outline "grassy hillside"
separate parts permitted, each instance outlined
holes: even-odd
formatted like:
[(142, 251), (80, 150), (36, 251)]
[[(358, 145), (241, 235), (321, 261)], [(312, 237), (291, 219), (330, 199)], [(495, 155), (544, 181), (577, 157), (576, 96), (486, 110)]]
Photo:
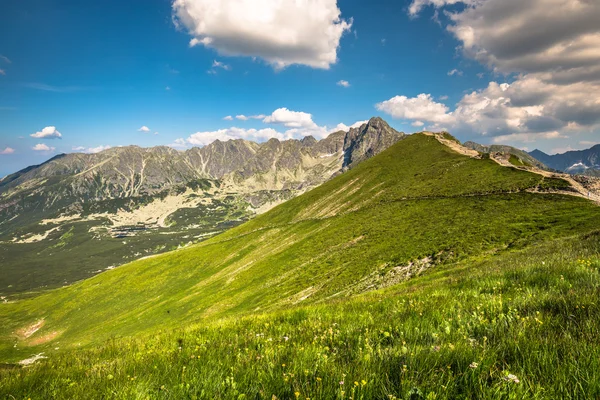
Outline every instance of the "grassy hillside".
[(48, 360), (25, 370), (0, 370), (0, 395), (18, 398), (213, 399), (272, 399), (274, 395), (279, 399), (463, 399), (486, 398), (513, 399), (590, 399), (600, 397), (600, 363), (599, 359), (600, 311), (596, 300), (600, 285), (600, 233), (587, 236), (551, 241), (522, 250), (476, 258), (442, 267), (428, 274), (386, 289), (358, 296), (352, 299), (203, 324), (146, 337), (112, 340), (92, 349), (51, 355)]
[[(561, 344), (554, 339), (571, 306), (544, 309), (535, 291), (552, 295), (550, 283), (562, 275), (573, 288), (589, 277), (572, 269), (579, 253), (598, 254), (592, 238), (583, 248), (570, 241), (567, 254), (560, 242), (516, 252), (543, 242), (591, 231), (600, 224), (600, 209), (583, 199), (553, 194), (531, 194), (526, 189), (566, 189), (568, 183), (456, 154), (430, 136), (414, 135), (352, 170), (262, 216), (193, 247), (125, 265), (69, 287), (55, 290), (31, 299), (0, 305), (0, 360), (15, 361), (43, 351), (51, 363), (30, 370), (23, 379), (8, 371), (6, 393), (27, 394), (28, 389), (45, 398), (51, 393), (34, 385), (43, 375), (56, 382), (55, 393), (81, 395), (83, 388), (113, 393), (118, 397), (211, 398), (215, 395), (236, 399), (241, 394), (261, 398), (294, 398), (296, 391), (305, 397), (328, 398), (335, 394), (349, 397), (355, 379), (354, 397), (403, 396), (413, 382), (425, 390), (442, 384), (453, 389), (438, 398), (488, 394), (496, 386), (511, 393), (534, 393), (553, 384), (533, 381), (527, 392), (513, 391), (500, 376), (522, 364), (501, 365), (501, 358), (515, 351), (500, 334), (516, 321), (515, 339), (530, 340), (538, 328), (534, 312), (539, 311), (556, 320), (547, 337), (532, 342), (549, 347), (529, 361), (553, 365)], [(177, 329), (197, 322), (205, 326), (191, 336), (168, 333), (153, 339), (124, 340), (93, 348), (111, 337), (152, 334)], [(598, 278), (571, 294), (585, 305)], [(544, 279), (540, 253), (553, 257), (555, 269)], [(467, 360), (481, 364), (481, 370), (469, 370)], [(592, 332), (598, 328), (591, 318), (583, 321)], [(89, 387), (95, 379), (107, 380), (96, 389)], [(27, 329), (37, 324), (40, 329), (27, 338)], [(523, 271), (536, 272), (540, 282), (531, 279)], [(252, 371), (250, 365), (256, 361), (267, 365)], [(517, 316), (532, 316), (523, 327)], [(90, 347), (86, 352), (69, 353), (78, 347)], [(577, 340), (589, 347), (587, 335)], [(193, 369), (193, 377), (187, 378), (186, 368)], [(540, 378), (542, 370), (527, 372)], [(496, 339), (492, 352), (487, 343)], [(560, 244), (562, 253), (552, 252)], [(203, 362), (192, 362), (199, 354)], [(573, 393), (574, 385), (563, 389)]]

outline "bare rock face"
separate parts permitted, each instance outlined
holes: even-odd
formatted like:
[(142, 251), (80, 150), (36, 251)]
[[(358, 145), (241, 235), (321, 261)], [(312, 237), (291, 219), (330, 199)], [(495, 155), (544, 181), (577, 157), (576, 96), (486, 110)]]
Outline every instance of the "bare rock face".
[(290, 191), (299, 193), (320, 184), (334, 176), (381, 152), (403, 138), (404, 134), (396, 131), (380, 118), (374, 118), (360, 127), (334, 133), (320, 141), (310, 136), (302, 139), (281, 141), (273, 139), (263, 143), (256, 143), (244, 140), (216, 141), (202, 148), (195, 148), (182, 152), (166, 147), (142, 148), (135, 146), (112, 148), (96, 154), (66, 154), (57, 156), (43, 164), (30, 167), (0, 180), (0, 220), (34, 209), (39, 218), (66, 207), (111, 199), (125, 199), (156, 195), (162, 192), (203, 180), (220, 181), (230, 193), (248, 195), (261, 191)]

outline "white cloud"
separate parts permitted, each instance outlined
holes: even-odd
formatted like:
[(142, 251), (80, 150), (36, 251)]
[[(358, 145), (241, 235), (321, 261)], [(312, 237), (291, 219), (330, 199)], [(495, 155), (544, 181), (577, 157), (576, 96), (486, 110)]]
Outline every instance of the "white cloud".
[(31, 137), (39, 139), (60, 139), (62, 138), (62, 134), (53, 126), (49, 126), (44, 128), (40, 131), (30, 135)]
[(111, 148), (111, 146), (101, 146), (103, 145), (96, 147), (88, 148), (86, 152), (89, 153), (98, 153), (107, 150)]
[(413, 16), (417, 16), (420, 11), (426, 6), (433, 5), (431, 6), (439, 7), (460, 3), (466, 3), (470, 4), (475, 2), (475, 0), (414, 0), (409, 7), (409, 15)]
[(219, 61), (215, 60), (214, 59), (211, 69), (207, 71), (209, 74), (216, 75), (218, 69), (222, 69), (226, 71), (231, 71), (232, 67), (231, 66)]
[(173, 11), (173, 19), (177, 27), (185, 28), (192, 37), (190, 46), (202, 45), (216, 50), (219, 54), (227, 56), (237, 56), (260, 57), (277, 68), (284, 68), (290, 65), (299, 64), (326, 69), (337, 62), (337, 51), (342, 35), (351, 29), (352, 21), (343, 20), (336, 0), (262, 0), (258, 1), (242, 0), (174, 0), (172, 7)]
[(424, 122), (420, 121), (415, 121), (410, 124), (414, 127), (418, 127), (419, 128), (424, 126), (425, 125)]
[(449, 96), (445, 95), (443, 95), (439, 97), (439, 100), (443, 101), (448, 100)]
[(6, 75), (6, 74), (5, 70), (1, 69), (0, 70), (0, 75), (4, 75), (2, 76)]
[(231, 116), (227, 116), (223, 118), (223, 120), (230, 121), (234, 120), (233, 119), (233, 117)]
[(0, 155), (7, 155), (12, 154), (16, 151), (14, 149), (10, 147), (6, 147), (5, 149), (1, 150), (0, 151)]
[(512, 140), (521, 142), (536, 139), (550, 139), (565, 138), (564, 134), (559, 135), (555, 133), (585, 129), (592, 129), (600, 124), (600, 103), (595, 96), (590, 97), (588, 85), (582, 84), (567, 87), (549, 84), (529, 77), (523, 77), (512, 84), (491, 82), (486, 88), (466, 94), (451, 112), (447, 106), (433, 101), (430, 95), (422, 94), (415, 98), (410, 99), (404, 96), (398, 96), (375, 106), (380, 110), (400, 119), (433, 124), (431, 129), (441, 129), (441, 123), (457, 133), (470, 136), (480, 136), (501, 137), (503, 141)]
[[(349, 126), (345, 124), (341, 123), (332, 128), (317, 125), (313, 120), (311, 114), (303, 112), (293, 111), (286, 108), (281, 108), (276, 110), (269, 116), (262, 115), (245, 116), (246, 119), (262, 119), (264, 123), (271, 124), (277, 124), (289, 129), (281, 131), (272, 128), (258, 129), (248, 129), (233, 127), (212, 131), (196, 132), (186, 139), (178, 139), (168, 146), (179, 149), (186, 148), (193, 146), (205, 146), (217, 140), (225, 141), (238, 139), (242, 139), (257, 142), (263, 142), (274, 137), (279, 140), (297, 139), (301, 139), (307, 136), (312, 136), (319, 140), (328, 136), (329, 134), (340, 131), (347, 131), (351, 128), (357, 128), (367, 123), (369, 121), (359, 121)], [(234, 117), (225, 119), (231, 121)]]
[(447, 123), (452, 121), (452, 117), (449, 113), (449, 108), (444, 104), (435, 102), (430, 94), (421, 94), (414, 98), (409, 98), (405, 96), (397, 96), (386, 101), (380, 103), (376, 105), (377, 109), (390, 115), (395, 118), (409, 120), (426, 121), (436, 123)]
[(154, 135), (159, 135), (159, 132), (154, 132)]
[(246, 121), (249, 119), (247, 116), (243, 115), (237, 115), (235, 118), (239, 120)]
[[(600, 132), (600, 34), (600, 2), (593, 0), (413, 0), (409, 8), (409, 15), (416, 16), (426, 5), (438, 9), (461, 2), (465, 7), (445, 12), (449, 22), (447, 28), (461, 44), (462, 54), (481, 63), (497, 75), (515, 76), (503, 84), (492, 82), (486, 87), (465, 96), (450, 114), (455, 132), (473, 135), (481, 134), (492, 136), (499, 142), (523, 142), (564, 138), (566, 133), (590, 132), (595, 135)], [(479, 79), (485, 74), (478, 74)]]
[(493, 143), (512, 143), (516, 142), (529, 143), (534, 143), (542, 139), (563, 139), (569, 137), (563, 135), (557, 131), (551, 131), (553, 132), (531, 133), (517, 133), (506, 135), (498, 136), (493, 138)]
[(150, 132), (150, 128), (147, 127), (147, 126), (143, 126), (137, 130), (140, 132), (142, 132), (146, 133)]
[(214, 68), (220, 68), (224, 70), (229, 71), (232, 69), (230, 65), (225, 64), (225, 63), (214, 60), (212, 66)]
[(343, 123), (338, 124), (335, 128), (329, 130), (329, 133), (332, 133), (342, 131), (348, 132), (351, 128), (358, 128), (362, 126), (363, 125), (368, 123), (368, 119), (364, 121), (359, 121), (349, 126), (348, 126)]
[(286, 108), (279, 108), (273, 112), (270, 116), (265, 117), (263, 120), (264, 123), (273, 124), (280, 124), (286, 127), (291, 128), (316, 128), (317, 126), (314, 122), (310, 113), (292, 111)]
[(9, 58), (3, 55), (0, 55), (0, 60), (1, 60), (6, 63), (9, 64), (13, 63), (12, 62)]
[(54, 151), (55, 149), (54, 147), (50, 147), (45, 144), (37, 144), (31, 148), (35, 151)]
[(453, 75), (459, 76), (463, 76), (463, 71), (457, 69), (453, 69), (446, 74), (449, 76), (455, 76)]
[(98, 153), (111, 148), (111, 146), (105, 145), (107, 146), (102, 145), (101, 146), (95, 147), (91, 147), (87, 148), (83, 146), (78, 146), (72, 147), (72, 150), (76, 152), (81, 152), (91, 154)]
[(182, 138), (178, 138), (172, 143), (167, 146), (174, 148), (175, 149), (182, 150), (190, 147), (189, 143), (184, 139)]
[(584, 140), (579, 142), (579, 144), (583, 146), (588, 146), (592, 147), (597, 145), (600, 144), (600, 142), (598, 141), (589, 141)]
[(267, 140), (271, 138), (276, 138), (281, 140), (285, 139), (285, 136), (273, 129), (269, 128), (259, 130), (255, 129), (245, 129), (234, 127), (223, 129), (215, 131), (198, 132), (191, 135), (186, 141), (188, 143), (195, 146), (205, 146), (217, 140), (225, 141), (238, 139), (242, 139), (259, 142)]
[(345, 80), (339, 80), (341, 81), (337, 82), (337, 85), (342, 87), (347, 88), (351, 86), (349, 82)]

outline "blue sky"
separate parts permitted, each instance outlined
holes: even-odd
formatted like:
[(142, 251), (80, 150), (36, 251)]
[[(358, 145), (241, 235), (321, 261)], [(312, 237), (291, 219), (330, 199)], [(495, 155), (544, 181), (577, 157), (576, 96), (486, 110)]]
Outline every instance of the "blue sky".
[[(249, 7), (248, 0), (119, 0), (95, 1), (35, 0), (3, 4), (0, 20), (0, 153), (0, 176), (43, 161), (56, 154), (133, 144), (141, 146), (170, 145), (179, 148), (205, 144), (215, 139), (242, 138), (258, 140), (274, 137), (326, 136), (328, 132), (379, 115), (399, 130), (448, 129), (461, 139), (489, 143), (504, 143), (531, 150), (537, 147), (549, 152), (588, 147), (597, 141), (600, 110), (597, 69), (591, 69), (588, 58), (567, 67), (567, 54), (550, 64), (545, 54), (568, 39), (578, 44), (577, 32), (542, 42), (535, 32), (522, 31), (519, 54), (514, 40), (500, 30), (508, 21), (516, 25), (529, 13), (547, 12), (549, 3), (570, 3), (578, 0), (534, 0), (526, 6), (514, 0), (502, 0), (515, 6), (507, 12), (495, 9), (500, 0), (376, 0), (367, 2), (356, 0), (283, 0), (286, 9), (273, 10), (276, 0), (262, 0)], [(579, 27), (600, 8), (592, 4), (589, 9), (567, 11)], [(581, 46), (591, 46), (588, 35), (600, 33), (592, 27), (579, 35)], [(235, 119), (237, 115), (256, 116), (247, 120)], [(569, 17), (549, 15), (547, 20)]]

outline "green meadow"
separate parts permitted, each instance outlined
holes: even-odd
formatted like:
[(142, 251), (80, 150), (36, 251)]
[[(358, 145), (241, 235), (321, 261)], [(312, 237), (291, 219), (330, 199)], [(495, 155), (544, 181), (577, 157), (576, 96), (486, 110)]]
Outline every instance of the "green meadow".
[[(0, 305), (0, 388), (1, 398), (232, 399), (351, 399), (596, 398), (600, 396), (600, 359), (598, 294), (600, 258), (600, 208), (584, 199), (558, 194), (527, 192), (569, 190), (567, 182), (501, 166), (488, 159), (474, 159), (454, 153), (431, 136), (416, 134), (325, 184), (250, 221), (192, 247), (137, 261), (67, 287)], [(16, 362), (41, 353), (47, 357), (26, 368), (17, 367)], [(37, 323), (41, 329), (30, 335), (22, 333)]]

